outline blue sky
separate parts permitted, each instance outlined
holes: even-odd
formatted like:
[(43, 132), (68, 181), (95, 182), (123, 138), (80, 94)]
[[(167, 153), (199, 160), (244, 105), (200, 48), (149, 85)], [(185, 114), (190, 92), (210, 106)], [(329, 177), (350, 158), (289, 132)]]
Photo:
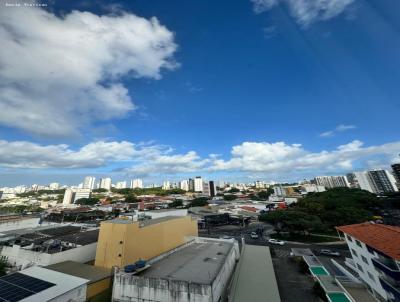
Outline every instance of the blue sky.
[(56, 1), (44, 8), (5, 7), (0, 15), (0, 42), (7, 47), (0, 52), (0, 96), (0, 186), (58, 181), (64, 183), (79, 183), (83, 175), (111, 176), (115, 179), (142, 177), (148, 182), (182, 178), (199, 174), (212, 178), (232, 180), (265, 180), (292, 181), (321, 174), (339, 174), (355, 170), (385, 167), (396, 161), (400, 150), (399, 127), (400, 95), (400, 4), (394, 1), (333, 0), (328, 2), (309, 0), (168, 1), (156, 0), (119, 1), (112, 4), (108, 1)]

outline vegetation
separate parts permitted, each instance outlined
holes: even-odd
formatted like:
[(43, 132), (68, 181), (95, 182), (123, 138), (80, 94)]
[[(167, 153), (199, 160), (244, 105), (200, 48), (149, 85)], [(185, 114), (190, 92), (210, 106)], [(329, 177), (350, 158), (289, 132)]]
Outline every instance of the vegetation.
[(229, 194), (224, 195), (223, 197), (225, 201), (229, 201), (236, 200), (237, 198), (237, 196), (235, 195)]
[(34, 212), (36, 213), (41, 212), (44, 210), (37, 205), (14, 205), (12, 206), (6, 206), (0, 207), (0, 214), (6, 214), (10, 213), (21, 214), (29, 212)]
[(97, 189), (93, 189), (92, 192), (95, 193), (103, 193), (108, 192), (108, 190), (103, 188), (99, 188)]
[(21, 197), (28, 197), (39, 196), (45, 194), (64, 194), (65, 190), (66, 189), (60, 189), (58, 190), (45, 190), (31, 191), (23, 193), (16, 194), (16, 196)]
[(5, 258), (0, 258), (0, 277), (6, 275), (7, 271), (8, 264)]
[(172, 194), (184, 194), (187, 192), (181, 189), (176, 189), (164, 190), (160, 187), (156, 187), (158, 188), (140, 188), (130, 189), (132, 188), (117, 189), (113, 188), (111, 192), (116, 193), (124, 195), (132, 195), (132, 194), (136, 196), (143, 195), (151, 195), (164, 196)]
[(237, 193), (241, 191), (237, 188), (232, 188), (227, 192), (230, 193)]
[(267, 188), (266, 190), (261, 190), (263, 191), (258, 192), (257, 197), (262, 200), (267, 200), (271, 194), (275, 193), (274, 192), (273, 188), (269, 187), (271, 188)]
[(206, 197), (198, 197), (191, 201), (191, 204), (190, 202), (189, 207), (198, 207), (207, 206), (209, 204), (208, 201), (209, 199)]
[(336, 188), (320, 193), (311, 193), (287, 210), (278, 210), (260, 215), (259, 220), (268, 222), (274, 225), (277, 232), (286, 231), (292, 234), (296, 233), (299, 234), (307, 235), (311, 232), (319, 232), (323, 233), (332, 232), (335, 226), (349, 224), (360, 223), (371, 219), (375, 214), (379, 213), (382, 203), (374, 194), (358, 189), (340, 188)]
[(99, 198), (95, 197), (92, 197), (88, 198), (82, 198), (75, 201), (76, 204), (85, 205), (94, 205), (98, 203), (100, 201)]
[(178, 199), (175, 200), (171, 203), (169, 204), (169, 208), (173, 208), (182, 207), (183, 205), (183, 204), (182, 200)]
[(126, 194), (125, 201), (127, 203), (137, 203), (138, 201), (138, 200), (136, 196), (137, 195), (131, 194), (127, 195)]

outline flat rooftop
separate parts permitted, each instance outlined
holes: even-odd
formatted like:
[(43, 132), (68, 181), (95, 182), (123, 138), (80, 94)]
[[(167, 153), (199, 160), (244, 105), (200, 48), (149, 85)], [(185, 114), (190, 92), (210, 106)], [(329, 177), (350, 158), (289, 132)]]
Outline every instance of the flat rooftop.
[(242, 255), (236, 269), (232, 280), (231, 289), (229, 295), (229, 301), (236, 302), (263, 302), (261, 301), (277, 302), (281, 301), (271, 257), (269, 247), (264, 246), (244, 245)]
[(77, 277), (89, 280), (89, 284), (110, 277), (112, 274), (111, 269), (107, 269), (102, 267), (93, 266), (93, 265), (84, 264), (72, 261), (66, 261), (46, 266), (43, 268), (63, 273)]
[(207, 241), (200, 243), (193, 243), (169, 255), (154, 263), (146, 270), (140, 273), (139, 276), (147, 278), (159, 278), (186, 281), (192, 283), (205, 284), (210, 285), (216, 277), (225, 261), (229, 252), (233, 247), (233, 242), (225, 242)]
[[(167, 217), (162, 217), (158, 218), (145, 220), (143, 221), (139, 221), (139, 223), (140, 227), (143, 227), (155, 224), (160, 223), (171, 220), (178, 219), (179, 219), (186, 216), (165, 216)], [(127, 224), (138, 223), (138, 221), (134, 221), (129, 219), (124, 219), (119, 218), (115, 219), (102, 222), (103, 223), (108, 223), (123, 224)]]

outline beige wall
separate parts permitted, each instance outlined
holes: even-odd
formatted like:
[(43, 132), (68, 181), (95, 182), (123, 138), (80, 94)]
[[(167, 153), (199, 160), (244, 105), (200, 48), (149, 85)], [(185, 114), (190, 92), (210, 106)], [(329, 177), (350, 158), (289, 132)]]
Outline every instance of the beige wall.
[(97, 248), (95, 265), (108, 268), (115, 266), (121, 267), (135, 262), (140, 259), (148, 260), (185, 243), (185, 236), (198, 236), (197, 220), (192, 220), (191, 216), (185, 216), (142, 227), (140, 227), (138, 222), (125, 223), (103, 222), (101, 226)]

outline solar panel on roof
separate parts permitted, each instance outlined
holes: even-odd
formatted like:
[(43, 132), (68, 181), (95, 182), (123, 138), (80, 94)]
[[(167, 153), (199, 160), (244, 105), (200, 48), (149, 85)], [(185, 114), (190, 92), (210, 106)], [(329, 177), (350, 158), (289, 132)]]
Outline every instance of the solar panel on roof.
[(6, 301), (9, 302), (14, 302), (19, 301), (25, 298), (40, 292), (53, 286), (55, 286), (55, 284), (32, 277), (21, 273), (15, 273), (13, 274), (7, 275), (0, 278), (0, 302)]

